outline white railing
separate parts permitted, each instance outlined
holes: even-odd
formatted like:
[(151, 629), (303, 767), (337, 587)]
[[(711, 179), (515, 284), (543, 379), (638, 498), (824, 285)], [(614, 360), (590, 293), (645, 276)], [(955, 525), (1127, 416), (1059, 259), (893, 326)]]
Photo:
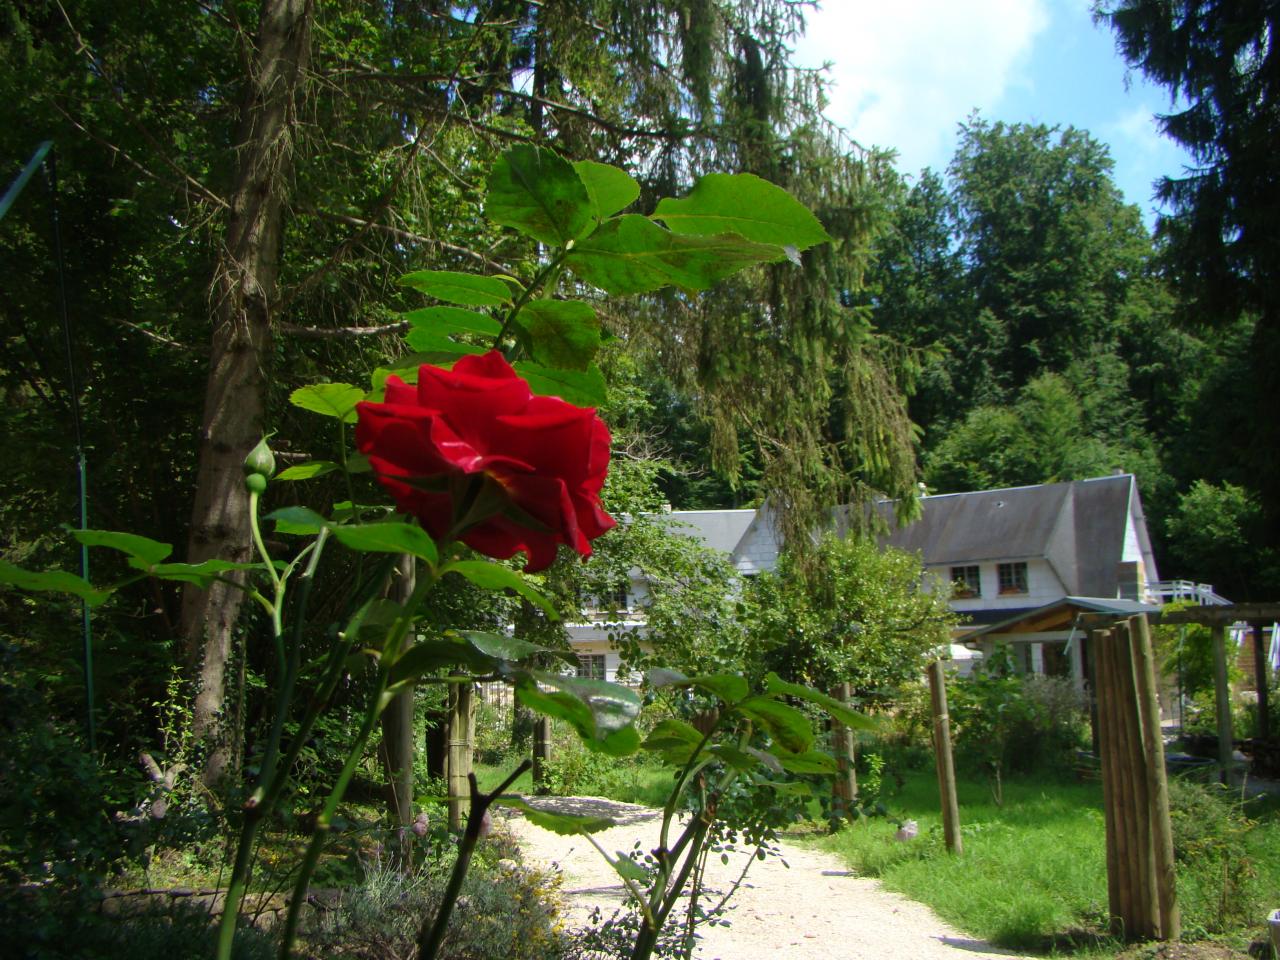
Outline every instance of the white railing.
[(1215, 606), (1230, 605), (1230, 601), (1215, 592), (1212, 585), (1185, 580), (1152, 581), (1146, 584), (1146, 593), (1163, 603), (1182, 601), (1188, 601), (1203, 605), (1211, 605)]

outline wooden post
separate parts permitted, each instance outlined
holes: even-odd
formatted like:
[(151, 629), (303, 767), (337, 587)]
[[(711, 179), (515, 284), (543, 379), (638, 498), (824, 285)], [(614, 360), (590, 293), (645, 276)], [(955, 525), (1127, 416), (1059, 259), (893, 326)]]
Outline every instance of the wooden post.
[(535, 793), (542, 795), (547, 792), (546, 777), (546, 762), (550, 759), (552, 738), (552, 722), (550, 718), (543, 716), (538, 716), (535, 721), (534, 730), (532, 779)]
[(1269, 725), (1269, 709), (1268, 694), (1269, 666), (1265, 641), (1265, 624), (1261, 622), (1251, 623), (1254, 640), (1255, 687), (1258, 701), (1257, 712), (1257, 737), (1263, 741), (1270, 737)]
[(1233, 749), (1232, 721), (1230, 707), (1230, 693), (1225, 645), (1225, 624), (1216, 621), (1211, 627), (1215, 674), (1216, 716), (1218, 735), (1218, 753), (1221, 783), (1228, 783), (1228, 772), (1232, 763)]
[[(858, 793), (855, 762), (855, 737), (853, 729), (833, 719), (832, 724), (833, 749), (837, 765), (837, 774), (833, 783), (833, 818), (850, 822)], [(852, 697), (851, 683), (845, 682), (837, 685), (832, 691), (832, 696), (844, 703), (848, 704)]]
[(1176, 874), (1163, 739), (1153, 650), (1149, 625), (1145, 615), (1130, 620), (1132, 643), (1146, 755), (1150, 819), (1154, 852), (1155, 880), (1159, 912), (1155, 933), (1158, 939), (1179, 940), (1181, 932), (1180, 911), (1176, 895)]
[(1155, 877), (1156, 872), (1147, 775), (1147, 761), (1138, 702), (1138, 694), (1131, 643), (1131, 631), (1128, 622), (1120, 622), (1115, 627), (1114, 655), (1119, 683), (1119, 713), (1124, 744), (1123, 775), (1126, 782), (1128, 806), (1123, 818), (1129, 833), (1129, 849), (1133, 864), (1132, 876), (1134, 913), (1128, 927), (1129, 936), (1149, 938), (1155, 935), (1159, 909)]
[(448, 804), (449, 826), (451, 830), (461, 830), (465, 822), (470, 794), (468, 775), (471, 771), (472, 692), (474, 686), (469, 680), (451, 684), (447, 782), (449, 791)]
[[(388, 779), (388, 795), (389, 817), (392, 823), (402, 827), (411, 825), (415, 815), (413, 807), (414, 793), (414, 689), (409, 689), (395, 696), (382, 715), (383, 758)], [(395, 600), (404, 603), (412, 596), (415, 583), (414, 556), (406, 554), (400, 557), (397, 566), (398, 575), (389, 592)], [(406, 648), (414, 642), (411, 633), (406, 639)]]
[(930, 666), (928, 671), (933, 717), (933, 735), (946, 847), (956, 856), (963, 853), (956, 789), (956, 784), (949, 728), (949, 718), (942, 660), (936, 660)]
[(1113, 741), (1115, 726), (1111, 713), (1114, 698), (1111, 693), (1111, 671), (1104, 652), (1111, 644), (1111, 633), (1107, 630), (1096, 630), (1091, 633), (1089, 644), (1093, 683), (1095, 751), (1099, 759), (1102, 777), (1110, 926), (1115, 934), (1123, 933), (1122, 927), (1126, 909), (1122, 894), (1125, 884), (1121, 881), (1126, 866), (1120, 855), (1121, 836), (1116, 814), (1118, 807), (1117, 749)]

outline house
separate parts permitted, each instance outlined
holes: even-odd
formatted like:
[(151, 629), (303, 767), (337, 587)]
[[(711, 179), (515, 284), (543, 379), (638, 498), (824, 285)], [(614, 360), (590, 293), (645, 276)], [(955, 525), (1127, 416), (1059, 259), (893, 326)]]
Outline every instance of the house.
[[(967, 661), (976, 649), (988, 654), (997, 642), (1009, 643), (1020, 669), (1074, 677), (1083, 684), (1087, 670), (1074, 622), (1084, 612), (1134, 613), (1154, 609), (1161, 601), (1156, 567), (1135, 478), (1127, 473), (1101, 478), (922, 498), (920, 520), (900, 526), (893, 522), (891, 503), (876, 504), (888, 528), (880, 543), (920, 555), (930, 584), (950, 584), (952, 608), (967, 621), (953, 636), (953, 658)], [(757, 510), (671, 511), (672, 527), (728, 554), (739, 571), (747, 576), (775, 568), (780, 544), (768, 507)], [(642, 628), (643, 580), (637, 575), (615, 608), (568, 629), (586, 675), (617, 679), (617, 656), (609, 647), (609, 635), (623, 626)]]
[(1156, 565), (1136, 481), (1132, 475), (1119, 474), (1107, 477), (923, 498), (921, 520), (892, 530), (881, 542), (920, 555), (928, 572), (953, 585), (952, 608), (967, 619), (953, 640), (988, 655), (997, 643), (1008, 643), (1020, 670), (1073, 677), (1082, 685), (1087, 675), (1083, 637), (1076, 628), (1077, 617), (1086, 612), (1131, 614), (1158, 609), (1161, 602)]

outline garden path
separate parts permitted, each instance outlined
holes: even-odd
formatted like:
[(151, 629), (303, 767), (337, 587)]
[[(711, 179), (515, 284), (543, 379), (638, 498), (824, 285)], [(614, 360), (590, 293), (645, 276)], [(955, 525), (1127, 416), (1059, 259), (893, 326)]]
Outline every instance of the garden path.
[[(743, 885), (729, 903), (729, 926), (703, 927), (702, 960), (909, 960), (977, 960), (1018, 956), (964, 935), (943, 923), (928, 907), (884, 889), (877, 881), (852, 875), (834, 855), (783, 843), (783, 855), (753, 864)], [(559, 866), (569, 923), (585, 926), (592, 909), (598, 905), (606, 918), (622, 903), (624, 890), (619, 878), (587, 840), (577, 836), (561, 836), (535, 826), (516, 813), (507, 821), (526, 859), (545, 867)], [(593, 836), (610, 852), (630, 850), (638, 839), (648, 850), (657, 845), (661, 811), (603, 798), (529, 798), (534, 805), (557, 812), (602, 815), (614, 818), (618, 825)], [(707, 884), (713, 892), (725, 890), (741, 871), (746, 853), (740, 853), (725, 866), (712, 857)]]

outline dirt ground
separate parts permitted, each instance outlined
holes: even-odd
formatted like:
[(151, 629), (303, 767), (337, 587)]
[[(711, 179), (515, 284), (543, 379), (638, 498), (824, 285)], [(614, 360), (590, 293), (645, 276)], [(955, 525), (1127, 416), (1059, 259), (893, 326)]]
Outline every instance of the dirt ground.
[[(876, 881), (851, 875), (843, 863), (831, 855), (784, 844), (783, 855), (752, 864), (745, 883), (730, 903), (729, 925), (704, 928), (700, 956), (706, 960), (977, 960), (1020, 956), (971, 938), (947, 926), (925, 906), (883, 889)], [(599, 906), (606, 917), (622, 904), (624, 889), (619, 878), (587, 840), (577, 836), (563, 837), (537, 827), (516, 814), (507, 822), (527, 860), (561, 870), (569, 922), (585, 925), (593, 907)], [(594, 836), (608, 852), (629, 851), (638, 839), (646, 849), (656, 848), (661, 814), (648, 808), (618, 803), (602, 798), (538, 798), (530, 802), (556, 811), (609, 816), (619, 824)], [(747, 853), (741, 853), (726, 866), (716, 861), (709, 871), (708, 888), (723, 892), (740, 873)]]

